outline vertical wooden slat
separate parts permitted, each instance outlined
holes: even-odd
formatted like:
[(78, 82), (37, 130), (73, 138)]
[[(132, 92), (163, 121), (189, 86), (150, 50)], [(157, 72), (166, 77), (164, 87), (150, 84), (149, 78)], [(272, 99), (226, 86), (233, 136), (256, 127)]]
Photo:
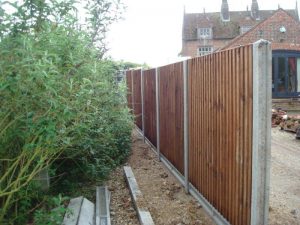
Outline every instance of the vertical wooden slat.
[[(252, 46), (249, 46), (248, 60), (249, 62), (249, 75), (248, 79), (249, 83), (249, 90), (248, 88), (249, 99), (247, 109), (248, 114), (247, 115), (249, 127), (248, 133), (250, 138), (249, 138), (247, 146), (247, 150), (252, 148), (252, 141), (253, 137), (252, 136), (253, 130), (252, 121), (249, 119), (254, 116), (253, 115), (253, 69), (252, 54), (253, 56)], [(247, 195), (248, 207), (251, 208), (251, 195), (253, 194), (248, 194), (252, 192), (251, 188), (252, 182), (251, 183), (252, 177), (252, 152), (249, 151), (248, 154), (247, 176), (248, 178), (247, 180)], [(251, 221), (251, 211), (247, 209), (247, 221)]]
[[(235, 85), (234, 87), (235, 79), (234, 75), (235, 67), (235, 63), (234, 65), (235, 57), (234, 59), (235, 51), (236, 50), (232, 50), (230, 56), (231, 62), (230, 69), (231, 67), (231, 72), (229, 75), (229, 85), (230, 83), (229, 90), (230, 94), (228, 96), (230, 100), (231, 105), (230, 110), (230, 122), (231, 120), (230, 127), (231, 129), (229, 130), (228, 137), (232, 136), (235, 128), (235, 122), (234, 117), (235, 119), (234, 109), (235, 105), (234, 104), (234, 98), (231, 96), (236, 94), (234, 92)], [(235, 175), (235, 163), (234, 146), (234, 142), (235, 141), (230, 138), (230, 143), (231, 143), (229, 151), (231, 156), (230, 161), (231, 169), (230, 173), (231, 177), (230, 185), (231, 199), (230, 203), (231, 213), (231, 220), (229, 221), (234, 221), (235, 217), (235, 213), (234, 196), (235, 196), (234, 189), (234, 182), (236, 178)]]
[(234, 103), (233, 109), (234, 117), (232, 118), (235, 123), (234, 124), (234, 129), (231, 136), (235, 137), (233, 143), (233, 156), (234, 156), (233, 160), (234, 172), (234, 176), (233, 189), (235, 194), (233, 195), (234, 199), (234, 224), (238, 224), (238, 193), (237, 195), (238, 187), (239, 172), (238, 163), (238, 148), (239, 130), (238, 132), (239, 126), (239, 113), (238, 109), (239, 105), (238, 104), (239, 86), (239, 82), (237, 74), (238, 74), (238, 67), (237, 63), (238, 57), (238, 49), (235, 49), (234, 58), (234, 74), (233, 80), (234, 96), (234, 100), (233, 105)]

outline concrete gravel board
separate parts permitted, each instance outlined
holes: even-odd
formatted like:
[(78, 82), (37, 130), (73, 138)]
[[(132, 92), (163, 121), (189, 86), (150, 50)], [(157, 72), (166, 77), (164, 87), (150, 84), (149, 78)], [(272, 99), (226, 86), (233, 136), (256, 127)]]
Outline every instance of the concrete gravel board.
[(75, 198), (71, 199), (69, 203), (68, 208), (70, 211), (65, 214), (62, 225), (77, 225), (79, 215), (81, 207), (83, 201), (83, 197), (82, 196)]

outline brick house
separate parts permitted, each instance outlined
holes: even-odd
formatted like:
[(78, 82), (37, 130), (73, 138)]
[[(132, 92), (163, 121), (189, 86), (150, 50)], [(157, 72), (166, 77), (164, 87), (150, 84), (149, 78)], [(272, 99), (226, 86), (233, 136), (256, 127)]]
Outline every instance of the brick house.
[(292, 16), (286, 11), (282, 9), (278, 9), (272, 16), (259, 23), (247, 32), (235, 38), (221, 49), (227, 49), (254, 42), (260, 39), (264, 39), (271, 42), (272, 50), (272, 88), (273, 98), (300, 98), (300, 24), (298, 20)]
[(193, 57), (208, 54), (212, 52), (252, 43), (260, 39), (264, 39), (269, 40), (272, 44), (272, 93), (274, 99), (285, 98), (296, 99), (300, 100), (300, 26), (297, 3), (295, 10), (284, 10), (279, 8), (278, 10), (259, 10), (258, 4), (256, 0), (252, 0), (251, 10), (232, 12), (229, 11), (227, 0), (222, 0), (221, 13), (210, 13), (184, 14), (182, 41), (182, 47), (181, 56), (189, 56)]
[[(205, 11), (201, 13), (184, 13), (183, 19), (182, 38), (182, 49), (180, 55), (193, 57), (208, 54), (214, 51), (216, 51), (231, 43), (237, 37), (245, 33), (272, 16), (277, 15), (276, 10), (259, 10), (259, 8), (257, 0), (252, 0), (251, 10), (247, 9), (244, 11), (230, 11), (227, 0), (222, 0), (221, 11), (219, 12), (206, 13)], [(297, 3), (295, 9), (289, 10), (283, 10), (296, 21), (299, 21)], [(257, 36), (268, 36), (270, 31), (266, 29), (265, 33), (258, 33)], [(277, 21), (281, 19), (277, 17)], [(286, 14), (282, 12), (281, 14)]]

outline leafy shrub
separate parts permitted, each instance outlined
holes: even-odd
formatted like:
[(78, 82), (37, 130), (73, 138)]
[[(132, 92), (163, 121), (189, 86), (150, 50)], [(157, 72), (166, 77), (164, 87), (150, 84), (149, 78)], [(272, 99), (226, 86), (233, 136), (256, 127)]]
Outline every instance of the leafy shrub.
[(65, 197), (61, 197), (63, 196), (61, 194), (57, 195), (59, 196), (53, 197), (47, 200), (47, 208), (42, 208), (35, 211), (34, 216), (34, 223), (40, 225), (60, 225), (62, 222), (64, 216), (68, 209), (66, 207), (64, 203), (69, 198)]
[[(111, 61), (101, 59), (106, 50), (104, 40), (107, 27), (119, 17), (120, 1), (102, 0), (91, 0), (82, 2), (87, 14), (86, 25), (82, 27), (85, 32), (81, 30), (76, 18), (76, 0), (25, 0), (23, 1), (8, 1), (0, 2), (0, 155), (0, 224), (25, 224), (36, 208), (40, 208), (35, 214), (34, 219), (37, 224), (46, 224), (57, 223), (63, 210), (50, 210), (51, 202), (45, 200), (45, 195), (34, 180), (42, 170), (48, 170), (53, 177), (52, 182), (63, 191), (75, 186), (79, 179), (101, 180), (105, 178), (109, 171), (125, 159), (129, 150), (132, 121), (125, 104), (125, 87), (116, 85), (113, 77), (119, 65)], [(7, 14), (4, 5), (10, 5), (14, 10), (12, 14)], [(55, 188), (51, 187), (51, 192), (57, 195)], [(49, 220), (43, 219), (49, 214)]]
[[(38, 29), (15, 32), (8, 35), (2, 35), (0, 43), (0, 209), (0, 223), (6, 219), (7, 223), (23, 224), (26, 219), (25, 212), (31, 211), (41, 199), (38, 192), (33, 196), (27, 194), (35, 184), (34, 179), (39, 172), (46, 168), (50, 169), (55, 176), (62, 178), (55, 182), (61, 185), (65, 183), (73, 185), (80, 179), (87, 179), (100, 180), (105, 178), (110, 170), (122, 162), (127, 156), (129, 151), (132, 120), (125, 103), (125, 86), (115, 84), (114, 80), (115, 66), (113, 62), (105, 60), (99, 60), (99, 53), (91, 43), (89, 35), (70, 26), (59, 25), (46, 20), (38, 23)], [(35, 214), (37, 220), (43, 218), (43, 212)]]

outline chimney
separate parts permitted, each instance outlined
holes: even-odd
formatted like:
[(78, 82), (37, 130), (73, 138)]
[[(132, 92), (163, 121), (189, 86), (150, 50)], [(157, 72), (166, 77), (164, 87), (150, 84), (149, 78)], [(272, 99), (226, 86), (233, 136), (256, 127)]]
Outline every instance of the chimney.
[(252, 0), (251, 11), (251, 15), (253, 19), (257, 20), (261, 19), (259, 17), (259, 7), (257, 1), (258, 0)]
[(228, 0), (222, 0), (221, 11), (221, 17), (222, 21), (230, 21), (229, 8), (227, 1)]

